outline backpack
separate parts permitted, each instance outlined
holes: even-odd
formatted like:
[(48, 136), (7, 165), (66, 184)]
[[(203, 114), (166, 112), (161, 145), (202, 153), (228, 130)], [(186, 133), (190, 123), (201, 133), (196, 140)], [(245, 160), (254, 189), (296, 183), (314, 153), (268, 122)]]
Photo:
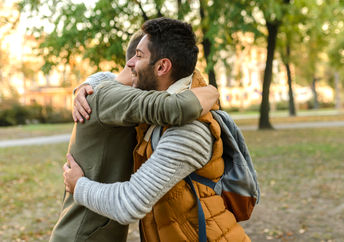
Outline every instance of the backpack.
[[(223, 197), (227, 209), (233, 213), (237, 221), (243, 221), (249, 219), (255, 205), (258, 204), (260, 196), (260, 191), (256, 173), (250, 156), (242, 134), (232, 118), (228, 114), (227, 112), (221, 110), (211, 111), (213, 117), (219, 124), (221, 128), (221, 138), (223, 142), (223, 157), (225, 165), (224, 172), (220, 180), (216, 183), (209, 179), (201, 176), (194, 172), (185, 178), (184, 179), (188, 184), (196, 197), (198, 205), (199, 237), (199, 241), (206, 241), (206, 227), (204, 213), (198, 196), (193, 185), (192, 180), (198, 182), (211, 188), (219, 195)], [(151, 138), (152, 149), (155, 149), (159, 141), (161, 134), (161, 128), (157, 133), (155, 129)]]

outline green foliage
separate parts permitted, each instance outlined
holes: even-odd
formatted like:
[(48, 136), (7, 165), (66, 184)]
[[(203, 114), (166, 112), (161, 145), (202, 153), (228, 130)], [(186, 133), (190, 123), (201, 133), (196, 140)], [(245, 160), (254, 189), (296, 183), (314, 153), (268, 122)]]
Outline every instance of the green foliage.
[(234, 50), (236, 44), (240, 44), (240, 40), (234, 38), (234, 34), (238, 32), (244, 33), (249, 32), (253, 33), (256, 37), (261, 35), (257, 28), (257, 25), (253, 18), (252, 13), (253, 9), (243, 1), (218, 1), (200, 0), (200, 13), (201, 21), (199, 25), (195, 24), (195, 28), (196, 30), (200, 28), (203, 34), (202, 42), (206, 40), (210, 41), (211, 45), (211, 49), (209, 55), (207, 56), (207, 71), (212, 68), (220, 59), (224, 59), (226, 64), (226, 59), (232, 57)]
[[(131, 0), (127, 1), (115, 0), (99, 0), (92, 3), (80, 3), (76, 4), (71, 1), (31, 0), (21, 0), (20, 5), (22, 11), (28, 12), (33, 16), (40, 16), (54, 27), (51, 33), (46, 33), (43, 27), (35, 27), (31, 28), (32, 33), (39, 37), (42, 41), (40, 47), (40, 54), (44, 57), (45, 63), (41, 70), (47, 73), (55, 66), (62, 63), (71, 66), (75, 65), (74, 60), (75, 56), (81, 56), (86, 59), (99, 70), (102, 62), (105, 61), (112, 63), (112, 70), (116, 70), (125, 64), (125, 48), (132, 34), (136, 32), (145, 20), (161, 16), (165, 16), (176, 17), (178, 11), (173, 12), (167, 7), (164, 0), (150, 0), (142, 1)], [(187, 1), (180, 1), (180, 12), (178, 12), (178, 16), (182, 18), (186, 16), (190, 8)], [(152, 8), (147, 8), (143, 6), (155, 6)], [(45, 9), (43, 14), (41, 9)], [(49, 11), (45, 10), (47, 6)]]
[[(332, 102), (327, 103), (323, 102), (319, 102), (318, 105), (319, 107), (317, 108), (334, 108), (335, 106), (336, 105)], [(308, 101), (307, 102), (307, 109), (314, 109), (315, 105), (314, 106), (314, 101), (313, 99)]]
[(0, 107), (0, 126), (5, 126), (20, 125), (30, 123), (58, 123), (71, 122), (72, 120), (70, 111), (65, 109), (54, 109), (50, 106), (42, 106), (38, 104), (33, 104), (29, 106), (24, 106), (19, 103), (16, 99), (6, 99), (1, 102)]
[(287, 101), (283, 101), (276, 103), (276, 109), (279, 110), (288, 110), (289, 108), (289, 102)]
[(252, 112), (259, 112), (260, 108), (260, 105), (254, 104), (252, 105), (250, 105), (247, 109), (246, 107), (245, 111)]
[(29, 113), (27, 109), (26, 109), (22, 106), (14, 101), (10, 100), (9, 103), (12, 103), (11, 108), (7, 108), (1, 107), (0, 116), (0, 126), (7, 126), (14, 125), (25, 124), (26, 120), (29, 116)]
[[(196, 31), (201, 28), (205, 36), (203, 36), (213, 43), (207, 61), (208, 65), (207, 69), (212, 68), (219, 59), (218, 52), (222, 50), (229, 51), (233, 45), (233, 39), (232, 34), (238, 31), (259, 33), (250, 13), (251, 9), (244, 10), (248, 13), (243, 15), (241, 11), (247, 7), (245, 1), (218, 1), (200, 0), (205, 16), (199, 23), (199, 14), (200, 10), (195, 3), (191, 4), (189, 0), (176, 0), (176, 8), (171, 8), (171, 2), (163, 0), (147, 0), (143, 1), (131, 0), (126, 1), (114, 0), (98, 0), (93, 4), (79, 3), (44, 0), (40, 1), (32, 0), (21, 0), (21, 7), (22, 11), (30, 12), (32, 16), (38, 15), (51, 23), (54, 27), (53, 32), (46, 34), (44, 28), (31, 28), (32, 32), (44, 40), (40, 46), (40, 54), (44, 57), (45, 63), (42, 69), (46, 74), (55, 66), (62, 63), (73, 66), (73, 59), (77, 54), (89, 60), (91, 64), (99, 69), (102, 61), (109, 61), (113, 63), (113, 69), (117, 69), (119, 65), (124, 65), (125, 57), (124, 50), (132, 34), (138, 29), (145, 20), (161, 16), (176, 17), (183, 20), (187, 20), (193, 24)], [(50, 9), (43, 14), (38, 14), (43, 5)]]

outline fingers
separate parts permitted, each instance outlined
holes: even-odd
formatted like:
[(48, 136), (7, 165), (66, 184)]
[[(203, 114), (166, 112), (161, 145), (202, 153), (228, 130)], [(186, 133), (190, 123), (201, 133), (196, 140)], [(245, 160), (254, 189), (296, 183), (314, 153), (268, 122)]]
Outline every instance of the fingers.
[(70, 193), (71, 193), (72, 190), (68, 183), (66, 182), (66, 178), (64, 173), (64, 178), (65, 190)]
[(212, 85), (208, 85), (207, 87), (210, 92), (212, 92), (213, 96), (214, 94), (217, 99), (219, 98), (219, 93), (217, 88)]
[(210, 111), (210, 110), (212, 107), (217, 101), (219, 97), (219, 94), (217, 90), (214, 86), (208, 85), (210, 86), (195, 88), (191, 89), (191, 90), (195, 95), (198, 99), (203, 109), (201, 115), (203, 115)]
[(73, 115), (74, 122), (79, 122), (77, 121), (82, 122), (84, 121), (81, 115), (78, 111), (77, 109), (76, 111), (75, 107), (72, 113)]
[(91, 113), (91, 109), (86, 99), (87, 96), (93, 93), (93, 90), (91, 86), (90, 85), (86, 85), (81, 88), (76, 97), (76, 101), (79, 103), (80, 107), (82, 107), (87, 113)]
[[(81, 121), (80, 118), (78, 119), (81, 123), (83, 121), (83, 117), (84, 118), (88, 120), (89, 119), (89, 115), (88, 111), (90, 111), (90, 107), (89, 107), (85, 97), (78, 97), (77, 95), (75, 102), (74, 110), (77, 114), (79, 118), (81, 115)], [(86, 102), (86, 104), (84, 103), (83, 105), (80, 101), (81, 98), (81, 101), (84, 100), (84, 102)], [(86, 109), (84, 105), (88, 106), (86, 107)]]
[(75, 166), (79, 166), (78, 165), (73, 158), (69, 160), (69, 164), (71, 168), (74, 168)]
[[(91, 109), (86, 99), (87, 95), (89, 95), (88, 92), (89, 92), (93, 93), (93, 89), (91, 87), (87, 86), (84, 87), (84, 88), (80, 90), (80, 93), (78, 93), (75, 100), (87, 113), (91, 113)], [(87, 88), (91, 88), (91, 90), (89, 89), (85, 89)]]
[(75, 162), (75, 161), (73, 157), (70, 153), (67, 153), (66, 157), (67, 159), (67, 163), (70, 168), (71, 166), (71, 162)]
[(90, 85), (86, 85), (78, 88), (77, 93), (75, 97), (73, 102), (74, 105), (72, 115), (75, 122), (83, 122), (85, 117), (86, 121), (87, 120), (89, 119), (89, 114), (91, 113), (91, 109), (87, 101), (86, 97), (94, 92), (91, 86)]
[(66, 192), (72, 193), (71, 192), (71, 191), (69, 187), (67, 186), (65, 186), (65, 188)]
[(63, 171), (64, 183), (66, 192), (69, 192), (70, 194), (71, 190), (67, 181), (67, 175), (70, 169), (67, 162), (63, 165), (63, 169), (64, 173)]
[(63, 169), (64, 173), (70, 170), (70, 167), (68, 163), (67, 162), (63, 165)]
[(74, 109), (72, 112), (72, 116), (75, 123), (76, 122), (78, 121), (78, 116), (77, 118), (76, 114)]
[(85, 86), (86, 93), (89, 95), (93, 94), (93, 89), (90, 85), (86, 85), (88, 86)]

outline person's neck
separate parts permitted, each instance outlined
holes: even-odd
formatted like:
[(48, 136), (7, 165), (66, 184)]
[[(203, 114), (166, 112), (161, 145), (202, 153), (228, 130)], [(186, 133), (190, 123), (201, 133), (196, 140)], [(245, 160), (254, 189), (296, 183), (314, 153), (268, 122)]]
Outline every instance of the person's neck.
[(125, 85), (131, 86), (132, 84), (131, 72), (130, 67), (129, 69), (126, 65), (125, 67), (118, 75), (116, 79), (119, 82)]
[(172, 85), (174, 82), (175, 81), (169, 78), (166, 78), (158, 80), (158, 85), (157, 90), (160, 91), (164, 91), (168, 89), (170, 85)]

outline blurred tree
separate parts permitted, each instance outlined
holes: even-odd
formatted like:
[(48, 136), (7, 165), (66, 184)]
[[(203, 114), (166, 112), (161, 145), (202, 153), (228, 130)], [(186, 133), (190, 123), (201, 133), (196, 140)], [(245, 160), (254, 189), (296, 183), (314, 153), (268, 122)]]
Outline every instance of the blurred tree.
[[(6, 78), (4, 75), (5, 69), (9, 67), (9, 54), (8, 50), (4, 49), (3, 44), (5, 38), (15, 30), (17, 26), (19, 21), (20, 15), (17, 4), (10, 1), (0, 1), (0, 102), (2, 98), (3, 100), (4, 92), (3, 94), (4, 89), (8, 89), (11, 94), (16, 95), (16, 93), (9, 83), (9, 77)], [(12, 75), (11, 71), (7, 71), (8, 75)]]
[(248, 32), (252, 32), (259, 35), (253, 20), (251, 19), (251, 14), (245, 12), (249, 12), (253, 9), (248, 8), (245, 10), (245, 4), (241, 1), (199, 0), (199, 10), (200, 24), (195, 23), (196, 29), (199, 26), (202, 38), (201, 40), (204, 57), (207, 65), (206, 69), (209, 79), (209, 84), (213, 85), (217, 87), (216, 77), (214, 67), (218, 61), (222, 59), (227, 69), (230, 67), (226, 61), (227, 57), (233, 54), (235, 47), (239, 42), (235, 37), (234, 33), (239, 32), (243, 33)]
[[(317, 0), (300, 0), (296, 1), (282, 0), (275, 1), (273, 0), (260, 0), (252, 1), (249, 0), (245, 1), (244, 9), (254, 9), (250, 12), (254, 18), (258, 28), (263, 34), (267, 34), (267, 57), (263, 81), (263, 87), (262, 102), (260, 108), (259, 129), (268, 129), (272, 128), (269, 118), (269, 91), (272, 78), (272, 62), (274, 58), (274, 53), (277, 40), (282, 60), (287, 69), (290, 101), (290, 114), (294, 114), (295, 110), (293, 98), (291, 73), (290, 68), (290, 63), (299, 63), (305, 75), (311, 76), (314, 95), (314, 105), (317, 106), (317, 98), (315, 86), (316, 82), (319, 78), (317, 71), (317, 64), (321, 58), (319, 58), (319, 54), (323, 52), (328, 42), (327, 34), (328, 36), (327, 26), (332, 20), (332, 11), (337, 8), (340, 0), (331, 0), (327, 1)], [(302, 62), (298, 60), (301, 54), (305, 59)], [(295, 50), (296, 55), (292, 55)]]
[[(218, 26), (214, 23), (216, 18), (214, 18), (215, 7), (210, 5), (210, 1), (206, 0), (199, 0), (200, 23), (202, 35), (202, 45), (205, 59), (207, 64), (207, 68), (206, 70), (208, 74), (209, 79), (209, 83), (217, 88), (217, 84), (216, 79), (214, 68), (215, 61), (213, 57), (215, 55), (212, 53), (210, 53), (215, 51), (214, 44), (215, 35), (211, 32)], [(213, 1), (211, 5), (214, 5)]]
[(44, 5), (47, 10), (42, 18), (51, 23), (54, 28), (52, 32), (47, 35), (43, 27), (32, 29), (34, 34), (44, 39), (40, 47), (45, 62), (43, 72), (49, 72), (52, 67), (64, 62), (73, 68), (72, 62), (74, 55), (81, 55), (100, 70), (100, 65), (104, 60), (112, 62), (113, 71), (124, 65), (125, 57), (123, 48), (129, 40), (131, 35), (148, 19), (164, 16), (169, 17), (174, 17), (193, 23), (196, 33), (199, 29), (202, 34), (201, 41), (207, 66), (206, 70), (209, 76), (209, 83), (217, 87), (214, 66), (219, 58), (217, 54), (221, 50), (228, 48), (231, 44), (231, 33), (238, 30), (242, 30), (241, 26), (245, 23), (240, 12), (244, 5), (239, 2), (230, 6), (226, 1), (217, 1), (201, 0), (194, 2), (187, 0), (166, 1), (162, 0), (148, 0), (144, 1), (134, 0), (123, 1), (117, 0), (99, 0), (92, 5), (84, 3), (76, 4), (71, 1), (64, 2), (52, 0), (21, 0), (22, 11), (29, 11), (32, 16), (37, 16)]
[[(310, 73), (304, 73), (303, 76), (311, 76), (311, 78), (307, 77), (307, 79), (317, 80), (317, 78), (312, 78), (314, 75), (314, 66), (318, 58), (313, 55), (309, 55), (309, 48), (315, 44), (324, 45), (322, 37), (324, 37), (320, 28), (326, 20), (313, 11), (319, 11), (319, 7), (316, 0), (299, 0), (291, 3), (287, 13), (284, 17), (283, 22), (280, 28), (277, 45), (282, 60), (286, 68), (288, 81), (289, 97), (289, 112), (290, 116), (295, 116), (296, 114), (292, 84), (292, 78), (290, 64), (306, 66)], [(303, 62), (299, 60), (301, 50), (306, 51), (305, 57), (308, 61)], [(315, 82), (313, 82), (312, 87), (315, 99), (314, 103), (317, 105)], [(309, 46), (307, 42), (312, 39), (315, 43), (310, 44)], [(317, 51), (311, 51), (311, 53), (316, 55)], [(317, 19), (313, 19), (316, 15)]]
[(289, 116), (296, 116), (296, 111), (294, 99), (292, 74), (291, 71), (291, 64), (295, 62), (297, 57), (293, 54), (295, 50), (294, 47), (300, 44), (301, 41), (300, 30), (297, 25), (304, 22), (304, 16), (300, 10), (303, 8), (300, 5), (301, 0), (298, 3), (292, 2), (288, 12), (284, 17), (283, 22), (280, 28), (280, 31), (277, 37), (277, 49), (280, 55), (282, 61), (285, 67), (287, 74), (288, 85), (289, 105)]
[(272, 79), (272, 67), (274, 56), (278, 31), (284, 17), (288, 12), (288, 8), (290, 8), (290, 0), (280, 0), (276, 1), (272, 0), (257, 0), (255, 4), (263, 14), (267, 31), (267, 56), (265, 69), (264, 73), (263, 84), (262, 100), (260, 108), (259, 129), (271, 129), (272, 127), (269, 117), (270, 106), (269, 101), (269, 91)]
[(329, 63), (332, 71), (333, 69), (335, 96), (335, 105), (337, 109), (342, 109), (342, 95), (341, 88), (344, 83), (344, 71), (343, 67), (344, 63), (344, 2), (339, 0), (335, 1), (336, 5), (332, 11), (332, 19), (330, 27), (331, 37), (329, 47), (328, 49)]
[(313, 95), (313, 108), (318, 108), (319, 106), (317, 91), (316, 87), (319, 80), (323, 80), (326, 81), (325, 68), (328, 59), (326, 55), (326, 51), (329, 45), (333, 44), (334, 40), (338, 38), (338, 34), (334, 34), (338, 29), (338, 23), (344, 19), (343, 4), (340, 0), (319, 1), (315, 0), (301, 1), (303, 5), (300, 9), (304, 14), (304, 21), (298, 25), (299, 30), (298, 33), (301, 37), (300, 45), (295, 49), (298, 53), (300, 59), (297, 64), (296, 69), (300, 77), (306, 80), (306, 82), (311, 84)]
[[(230, 15), (230, 17), (225, 20), (229, 21), (229, 25), (235, 23), (239, 23), (237, 31), (242, 32), (250, 31), (254, 33), (256, 37), (266, 36), (267, 48), (267, 56), (263, 80), (262, 102), (261, 103), (260, 108), (259, 129), (271, 129), (272, 127), (269, 117), (270, 108), (269, 101), (269, 92), (272, 79), (272, 68), (278, 32), (279, 28), (283, 22), (283, 20), (288, 13), (290, 6), (290, 0), (235, 0), (231, 1), (222, 1), (227, 2), (225, 10), (232, 9), (234, 13), (240, 13)], [(236, 17), (242, 15), (241, 21), (236, 21)], [(217, 11), (221, 11), (221, 8), (217, 8)], [(232, 31), (228, 31), (230, 35)], [(235, 29), (235, 26), (231, 27)]]
[[(170, 11), (164, 0), (147, 0), (144, 4), (138, 0), (120, 1), (122, 0), (100, 0), (90, 3), (75, 3), (71, 1), (41, 0), (21, 0), (21, 7), (22, 11), (29, 12), (31, 16), (40, 16), (44, 21), (50, 23), (53, 29), (49, 34), (43, 27), (31, 27), (32, 32), (43, 40), (40, 46), (41, 54), (44, 57), (45, 63), (42, 69), (46, 72), (50, 71), (52, 67), (64, 62), (73, 68), (73, 58), (78, 55), (90, 61), (91, 65), (96, 66), (98, 71), (103, 60), (112, 63), (112, 70), (116, 70), (125, 64), (125, 54), (124, 50), (132, 34), (148, 19), (163, 16)], [(183, 18), (188, 11), (186, 1), (178, 0), (179, 13), (179, 17)], [(177, 16), (177, 5), (174, 12), (165, 15), (167, 16)]]
[[(323, 11), (322, 7), (326, 5), (329, 1), (315, 0), (300, 0), (296, 1), (284, 0), (234, 0), (230, 1), (212, 0), (176, 0), (172, 1), (162, 0), (101, 0), (90, 2), (76, 3), (72, 1), (42, 0), (21, 0), (22, 10), (30, 12), (32, 16), (39, 15), (53, 26), (53, 30), (48, 34), (43, 27), (33, 29), (33, 33), (42, 38), (41, 54), (45, 59), (44, 69), (46, 73), (54, 66), (60, 63), (68, 64), (73, 68), (75, 56), (81, 56), (86, 59), (99, 70), (104, 60), (111, 63), (114, 70), (124, 65), (124, 50), (131, 36), (141, 25), (146, 20), (161, 16), (172, 17), (191, 22), (195, 28), (197, 35), (201, 37), (204, 57), (206, 62), (210, 83), (217, 87), (214, 67), (218, 60), (223, 59), (222, 52), (229, 56), (234, 46), (240, 43), (240, 39), (235, 38), (235, 33), (253, 32), (256, 38), (262, 36), (266, 37), (267, 49), (266, 67), (264, 73), (262, 101), (260, 108), (259, 129), (266, 129), (272, 128), (269, 118), (269, 91), (272, 78), (272, 66), (277, 39), (280, 53), (288, 75), (291, 114), (295, 113), (292, 90), (292, 80), (290, 68), (291, 63), (298, 63), (299, 59), (304, 59), (300, 65), (306, 70), (304, 75), (312, 76), (312, 80), (317, 80), (316, 71), (316, 65), (319, 53), (323, 52), (325, 44), (323, 27), (326, 19), (331, 19), (329, 10)], [(341, 0), (328, 0), (332, 3)]]

